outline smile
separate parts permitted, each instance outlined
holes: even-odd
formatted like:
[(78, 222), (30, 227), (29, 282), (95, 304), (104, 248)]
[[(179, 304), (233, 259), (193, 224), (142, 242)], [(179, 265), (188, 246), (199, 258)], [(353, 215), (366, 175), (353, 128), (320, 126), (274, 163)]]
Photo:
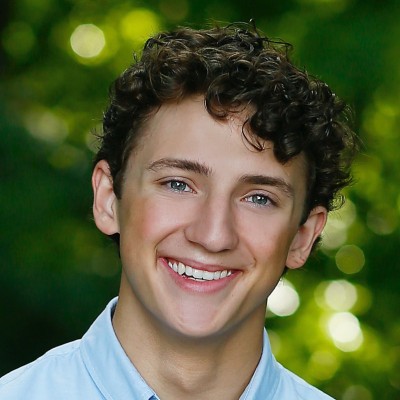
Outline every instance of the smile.
[(194, 280), (199, 281), (207, 281), (218, 280), (230, 276), (232, 273), (232, 271), (225, 270), (213, 272), (202, 270), (196, 269), (192, 267), (186, 265), (181, 262), (172, 261), (168, 261), (168, 266), (174, 271), (180, 275), (182, 275)]

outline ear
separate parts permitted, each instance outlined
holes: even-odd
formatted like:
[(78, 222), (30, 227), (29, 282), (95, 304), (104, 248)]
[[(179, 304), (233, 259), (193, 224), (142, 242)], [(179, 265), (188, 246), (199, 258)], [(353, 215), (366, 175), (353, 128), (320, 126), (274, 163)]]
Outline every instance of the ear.
[(323, 206), (318, 206), (311, 211), (305, 223), (300, 226), (291, 244), (286, 262), (286, 266), (291, 269), (295, 269), (303, 266), (310, 254), (314, 243), (321, 233), (326, 223), (327, 217), (327, 211)]
[(110, 171), (109, 164), (104, 160), (100, 160), (95, 167), (92, 176), (92, 185), (94, 194), (93, 211), (94, 218), (96, 225), (100, 231), (107, 235), (111, 235), (119, 232), (119, 227), (117, 215), (117, 200), (113, 188), (113, 182)]

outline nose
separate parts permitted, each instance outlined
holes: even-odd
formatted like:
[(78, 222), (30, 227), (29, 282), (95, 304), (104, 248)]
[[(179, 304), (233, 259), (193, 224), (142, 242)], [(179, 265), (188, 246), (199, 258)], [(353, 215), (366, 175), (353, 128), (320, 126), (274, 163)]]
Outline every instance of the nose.
[(185, 230), (186, 239), (193, 243), (199, 244), (209, 252), (219, 252), (234, 249), (238, 243), (238, 238), (233, 210), (234, 205), (229, 201), (223, 200), (219, 197), (205, 199), (197, 211), (195, 216)]

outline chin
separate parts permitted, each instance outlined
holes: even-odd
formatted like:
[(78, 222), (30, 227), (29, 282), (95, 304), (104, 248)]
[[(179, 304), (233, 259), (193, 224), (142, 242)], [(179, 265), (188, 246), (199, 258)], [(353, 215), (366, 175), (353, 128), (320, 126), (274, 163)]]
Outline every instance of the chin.
[(171, 330), (176, 336), (180, 336), (182, 339), (191, 340), (195, 339), (198, 340), (205, 340), (215, 338), (221, 335), (228, 330), (222, 325), (216, 323), (207, 318), (198, 318), (202, 315), (196, 315), (196, 318), (187, 319), (179, 321), (175, 321), (175, 325), (171, 326)]

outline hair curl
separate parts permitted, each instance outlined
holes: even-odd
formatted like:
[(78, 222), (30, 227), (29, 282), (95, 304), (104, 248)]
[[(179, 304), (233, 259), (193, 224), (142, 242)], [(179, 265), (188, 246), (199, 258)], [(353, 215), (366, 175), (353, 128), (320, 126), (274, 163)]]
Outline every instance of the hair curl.
[(320, 204), (330, 210), (343, 203), (338, 191), (351, 182), (350, 163), (355, 153), (357, 140), (347, 123), (348, 110), (344, 103), (335, 95), (325, 83), (309, 75), (292, 64), (287, 55), (292, 46), (283, 42), (275, 42), (261, 35), (255, 28), (247, 24), (234, 24), (226, 27), (217, 27), (206, 30), (196, 30), (185, 28), (157, 34), (146, 42), (141, 56), (114, 83), (110, 91), (110, 104), (104, 115), (101, 146), (95, 158), (95, 163), (104, 158), (109, 164), (116, 195), (121, 198), (124, 172), (129, 156), (141, 137), (141, 129), (147, 118), (164, 103), (179, 100), (194, 95), (204, 95), (206, 110), (216, 119), (223, 119), (243, 108), (254, 110), (243, 126), (242, 132), (249, 143), (261, 152), (264, 140), (272, 141), (275, 157), (283, 164), (301, 153), (305, 154), (309, 167), (308, 192), (304, 213), (304, 220), (312, 208)]

